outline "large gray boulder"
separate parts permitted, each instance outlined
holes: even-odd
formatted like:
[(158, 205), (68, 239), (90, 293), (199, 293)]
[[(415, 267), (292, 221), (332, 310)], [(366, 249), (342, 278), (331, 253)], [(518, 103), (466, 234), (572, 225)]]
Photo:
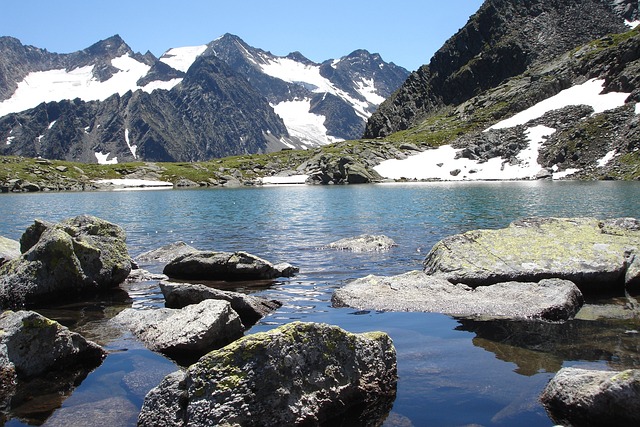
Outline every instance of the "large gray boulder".
[(0, 236), (0, 265), (5, 263), (20, 256), (20, 246), (19, 242)]
[(125, 280), (131, 269), (131, 260), (127, 249), (125, 232), (121, 227), (93, 216), (83, 215), (54, 224), (36, 220), (25, 232), (20, 240), (22, 255), (0, 267), (0, 306), (5, 308), (69, 297), (73, 295), (115, 287)]
[(393, 311), (439, 312), (453, 316), (488, 319), (539, 319), (553, 321), (567, 320), (573, 317), (582, 306), (583, 298), (578, 288), (571, 281), (556, 279), (542, 280), (538, 283), (522, 282), (508, 282), (475, 288), (460, 284), (453, 284), (444, 279), (428, 275), (421, 271), (413, 271), (401, 275), (388, 277), (370, 275), (353, 281), (335, 291), (332, 297), (333, 306), (347, 306), (359, 309)]
[(182, 308), (192, 304), (197, 304), (205, 300), (210, 299), (226, 301), (230, 303), (232, 308), (240, 317), (243, 324), (247, 327), (255, 324), (263, 317), (271, 313), (282, 305), (280, 302), (260, 297), (248, 295), (236, 292), (219, 290), (205, 285), (199, 284), (177, 283), (173, 282), (161, 281), (159, 285), (165, 299), (165, 306), (169, 308)]
[[(89, 371), (100, 365), (106, 354), (98, 345), (69, 330), (58, 323), (31, 311), (3, 311), (0, 318), (0, 406), (4, 412), (21, 404), (25, 396), (32, 399), (44, 390), (52, 390), (56, 393), (64, 391), (68, 393), (69, 389), (77, 385)], [(25, 391), (24, 387), (28, 388), (28, 381), (38, 379), (38, 388)], [(53, 383), (42, 377), (52, 372), (56, 373)], [(83, 370), (84, 375), (76, 373)]]
[(352, 334), (334, 326), (310, 323), (294, 322), (270, 331), (247, 336), (221, 349), (207, 354), (185, 372), (178, 372), (169, 376), (146, 396), (138, 421), (139, 426), (233, 425), (252, 426), (316, 425), (329, 421), (356, 405), (361, 413), (357, 425), (379, 425), (386, 416), (395, 398), (397, 378), (396, 355), (392, 342), (386, 334), (379, 332)]
[(233, 281), (273, 279), (279, 277), (291, 277), (299, 270), (287, 263), (275, 264), (245, 252), (236, 252), (232, 253), (207, 251), (196, 251), (179, 256), (166, 265), (163, 271), (168, 277), (189, 280), (220, 280)]
[(229, 302), (216, 300), (205, 300), (198, 304), (190, 305), (180, 310), (167, 308), (140, 310), (130, 308), (124, 310), (112, 319), (114, 323), (124, 325), (150, 350), (177, 357), (202, 355), (211, 350), (225, 345), (242, 336), (244, 327), (237, 313), (233, 311)]
[(547, 385), (541, 396), (541, 400), (549, 415), (556, 423), (564, 425), (587, 426), (640, 426), (640, 370), (633, 369), (620, 372), (589, 370), (576, 368), (562, 368)]
[(332, 249), (345, 250), (356, 252), (365, 252), (386, 251), (398, 245), (390, 238), (383, 235), (376, 235), (364, 234), (358, 236), (342, 239), (331, 243), (327, 246)]
[(632, 218), (624, 218), (603, 221), (591, 218), (527, 218), (512, 223), (505, 229), (472, 231), (446, 238), (436, 244), (424, 260), (424, 271), (456, 283), (463, 283), (473, 287), (508, 281), (534, 281), (554, 277), (572, 281), (583, 291), (606, 291), (626, 286), (635, 288), (640, 281), (640, 221)]

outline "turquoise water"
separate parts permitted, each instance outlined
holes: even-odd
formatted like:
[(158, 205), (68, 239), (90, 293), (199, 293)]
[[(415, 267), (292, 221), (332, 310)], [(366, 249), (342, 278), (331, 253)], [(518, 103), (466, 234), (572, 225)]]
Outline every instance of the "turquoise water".
[[(640, 328), (639, 324), (574, 321), (564, 325), (529, 325), (512, 322), (467, 322), (439, 314), (359, 312), (349, 308), (333, 309), (330, 303), (332, 291), (349, 280), (371, 274), (392, 275), (419, 268), (427, 252), (440, 238), (474, 229), (503, 227), (513, 220), (527, 216), (592, 216), (600, 218), (627, 216), (640, 217), (640, 183), (604, 182), (493, 182), (485, 183), (438, 183), (318, 187), (312, 186), (192, 190), (166, 190), (87, 193), (7, 194), (0, 196), (0, 234), (16, 240), (35, 217), (53, 221), (81, 214), (92, 214), (121, 225), (127, 232), (131, 256), (180, 239), (200, 249), (250, 252), (274, 262), (286, 261), (300, 267), (300, 273), (291, 279), (240, 289), (283, 301), (283, 307), (259, 323), (248, 333), (266, 330), (293, 320), (333, 323), (351, 331), (382, 330), (390, 334), (398, 352), (399, 385), (397, 398), (385, 426), (523, 425), (548, 426), (553, 424), (536, 398), (547, 382), (562, 366), (580, 365), (616, 369), (640, 365), (640, 339), (627, 331)], [(129, 286), (122, 292), (63, 307), (55, 307), (43, 313), (94, 339), (111, 351), (104, 364), (91, 373), (54, 409), (27, 412), (6, 424), (85, 425), (133, 426), (144, 395), (167, 373), (177, 369), (173, 362), (145, 350), (129, 336), (121, 336), (106, 329), (105, 321), (123, 307), (159, 306), (163, 303), (155, 282)], [(360, 254), (322, 249), (329, 242), (363, 233), (386, 234), (400, 245), (386, 253)], [(163, 266), (151, 265), (142, 267), (159, 272)]]

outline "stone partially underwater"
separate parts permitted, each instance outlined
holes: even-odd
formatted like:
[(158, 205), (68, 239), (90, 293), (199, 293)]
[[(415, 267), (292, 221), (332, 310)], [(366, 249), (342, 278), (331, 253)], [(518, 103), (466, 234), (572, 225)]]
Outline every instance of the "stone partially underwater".
[(352, 409), (358, 412), (353, 422), (358, 425), (379, 425), (386, 417), (395, 399), (397, 378), (396, 353), (390, 338), (382, 332), (351, 334), (337, 327), (322, 324), (294, 322), (270, 331), (247, 336), (221, 349), (209, 353), (185, 371), (179, 371), (166, 377), (158, 387), (150, 391), (146, 397), (138, 421), (139, 426), (233, 425), (252, 426), (318, 425), (339, 417)]
[(25, 231), (20, 240), (21, 255), (0, 266), (0, 307), (9, 308), (76, 296), (83, 293), (94, 292), (115, 287), (124, 281), (131, 270), (131, 261), (126, 244), (126, 234), (121, 227), (101, 219), (87, 215), (81, 215), (55, 224), (38, 220)]

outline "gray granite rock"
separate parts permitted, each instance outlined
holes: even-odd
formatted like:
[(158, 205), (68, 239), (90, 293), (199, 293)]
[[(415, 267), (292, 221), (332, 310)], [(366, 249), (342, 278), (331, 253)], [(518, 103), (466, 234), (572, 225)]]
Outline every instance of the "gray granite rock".
[(337, 327), (321, 324), (294, 322), (270, 331), (247, 336), (223, 348), (207, 354), (185, 372), (172, 374), (146, 396), (138, 421), (140, 426), (233, 425), (264, 426), (299, 425), (317, 425), (328, 422), (356, 405), (359, 410), (358, 425), (380, 425), (387, 415), (395, 398), (397, 378), (396, 354), (390, 338), (382, 332), (351, 334)]
[(20, 256), (20, 242), (13, 240), (0, 236), (0, 265), (5, 263)]
[(363, 252), (386, 251), (398, 245), (390, 238), (383, 235), (375, 235), (363, 234), (363, 235), (342, 239), (331, 243), (327, 246), (332, 249), (347, 250), (357, 252)]
[(577, 312), (583, 303), (582, 294), (572, 282), (558, 279), (550, 279), (542, 280), (538, 283), (524, 282), (508, 282), (475, 288), (460, 284), (453, 284), (444, 279), (428, 275), (421, 271), (412, 271), (398, 276), (386, 277), (372, 275), (352, 281), (334, 292), (332, 300), (334, 306), (347, 306), (360, 309), (398, 311), (438, 312), (454, 316), (478, 318), (541, 319), (554, 321), (571, 319)]

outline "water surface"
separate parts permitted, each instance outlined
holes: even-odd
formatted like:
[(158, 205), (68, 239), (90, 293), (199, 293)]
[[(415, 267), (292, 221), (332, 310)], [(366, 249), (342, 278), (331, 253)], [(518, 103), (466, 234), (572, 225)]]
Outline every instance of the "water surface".
[[(603, 218), (640, 215), (640, 182), (492, 182), (484, 183), (439, 183), (316, 187), (310, 186), (224, 189), (27, 194), (0, 195), (0, 234), (17, 240), (34, 218), (56, 221), (80, 214), (91, 214), (119, 224), (127, 231), (129, 249), (132, 256), (180, 239), (200, 249), (250, 252), (273, 262), (287, 261), (301, 268), (296, 277), (244, 290), (282, 301), (284, 307), (264, 319), (249, 332), (263, 331), (294, 320), (332, 323), (351, 331), (383, 330), (391, 335), (398, 352), (399, 382), (397, 400), (385, 424), (389, 426), (521, 425), (548, 426), (553, 424), (538, 401), (538, 395), (555, 372), (563, 366), (584, 366), (614, 369), (639, 366), (640, 338), (631, 331), (640, 329), (639, 321), (574, 321), (560, 325), (465, 321), (438, 314), (362, 312), (347, 308), (331, 308), (331, 292), (349, 280), (370, 274), (393, 275), (419, 268), (430, 247), (445, 236), (474, 229), (504, 227), (512, 221), (527, 216), (589, 216)], [(108, 328), (108, 319), (124, 307), (162, 306), (162, 299), (156, 282), (125, 286), (123, 290), (88, 301), (42, 311), (99, 343), (111, 352), (103, 364), (93, 372), (54, 411), (26, 409), (21, 419), (12, 419), (8, 424), (133, 426), (146, 392), (177, 366), (171, 361), (148, 351), (131, 338)], [(400, 245), (389, 252), (364, 254), (323, 249), (329, 242), (363, 233), (386, 234)], [(612, 301), (624, 304), (624, 296), (615, 295)], [(159, 272), (163, 266), (149, 265), (147, 269)]]

